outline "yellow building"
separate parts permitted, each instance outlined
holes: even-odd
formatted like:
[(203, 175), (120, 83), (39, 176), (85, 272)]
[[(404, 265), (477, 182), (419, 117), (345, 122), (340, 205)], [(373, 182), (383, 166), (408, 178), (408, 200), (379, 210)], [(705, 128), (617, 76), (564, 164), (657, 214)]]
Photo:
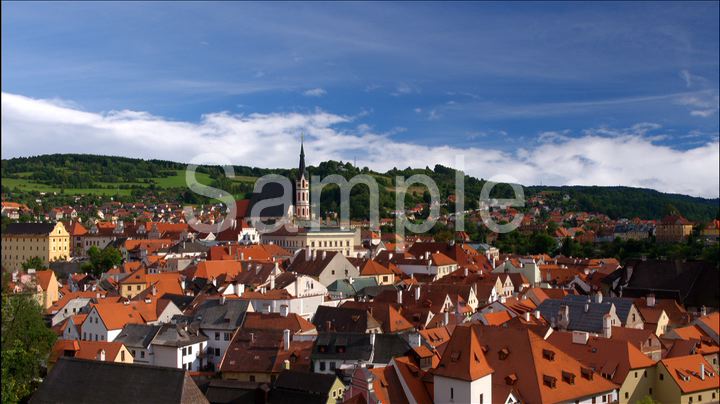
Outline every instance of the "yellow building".
[(669, 243), (676, 242), (681, 242), (687, 239), (692, 234), (693, 228), (693, 224), (680, 215), (672, 215), (664, 218), (656, 227), (656, 240), (659, 242)]
[(700, 355), (689, 355), (664, 359), (658, 363), (656, 387), (653, 397), (662, 403), (692, 404), (703, 403), (717, 403), (720, 399), (720, 380), (717, 373), (707, 361)]
[(2, 234), (2, 266), (7, 270), (12, 271), (21, 270), (21, 264), (34, 257), (39, 257), (45, 266), (54, 261), (67, 260), (70, 256), (70, 236), (62, 223), (10, 223)]

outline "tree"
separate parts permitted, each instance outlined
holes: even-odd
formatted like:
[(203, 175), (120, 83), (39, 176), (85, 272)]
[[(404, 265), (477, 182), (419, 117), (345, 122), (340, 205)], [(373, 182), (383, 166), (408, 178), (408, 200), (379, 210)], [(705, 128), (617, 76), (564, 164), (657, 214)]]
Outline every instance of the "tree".
[(42, 317), (42, 310), (38, 303), (28, 294), (11, 295), (3, 293), (2, 298), (2, 403), (17, 403), (31, 394), (35, 387), (35, 380), (40, 376), (41, 366), (45, 363), (56, 338), (55, 334), (46, 326)]
[(46, 269), (47, 267), (44, 263), (43, 259), (37, 256), (33, 257), (28, 259), (28, 260), (21, 264), (23, 270), (27, 271), (29, 269), (34, 269), (39, 270)]
[(113, 247), (107, 247), (102, 250), (93, 245), (88, 251), (89, 261), (85, 262), (81, 267), (81, 270), (86, 273), (90, 273), (98, 277), (103, 273), (113, 267), (121, 264), (122, 260), (122, 255), (119, 250)]
[(556, 243), (554, 239), (548, 235), (543, 233), (534, 233), (530, 239), (530, 252), (533, 254), (548, 254), (552, 252), (556, 247)]

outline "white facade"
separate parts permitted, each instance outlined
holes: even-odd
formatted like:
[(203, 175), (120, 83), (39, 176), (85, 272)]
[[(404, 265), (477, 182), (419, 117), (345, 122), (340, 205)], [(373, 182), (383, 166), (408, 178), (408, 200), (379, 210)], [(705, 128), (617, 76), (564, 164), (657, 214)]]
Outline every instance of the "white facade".
[(110, 330), (107, 329), (96, 309), (97, 308), (93, 308), (84, 321), (81, 328), (83, 340), (94, 341), (106, 341), (111, 342), (119, 335), (123, 328), (121, 328)]
[(199, 371), (201, 364), (200, 354), (207, 345), (206, 341), (196, 343), (180, 347), (178, 346), (152, 345), (153, 354), (153, 365), (158, 366), (169, 367), (188, 370), (189, 371)]
[(200, 329), (207, 338), (207, 359), (208, 363), (213, 364), (217, 370), (221, 361), (233, 337), (234, 331), (214, 329)]
[(476, 404), (492, 404), (492, 373), (471, 382), (463, 380), (444, 377), (435, 375), (433, 379), (434, 383), (434, 403), (441, 403)]
[(315, 295), (289, 299), (278, 299), (274, 300), (264, 299), (254, 299), (250, 300), (250, 305), (253, 309), (253, 311), (265, 313), (280, 313), (280, 307), (287, 304), (289, 312), (297, 314), (308, 320), (310, 320), (319, 306), (323, 304), (324, 300), (324, 294), (322, 295)]
[(84, 297), (81, 298), (80, 297), (69, 300), (66, 305), (55, 313), (53, 315), (51, 319), (51, 327), (59, 324), (66, 319), (76, 314), (80, 313), (81, 309), (87, 306), (91, 299)]

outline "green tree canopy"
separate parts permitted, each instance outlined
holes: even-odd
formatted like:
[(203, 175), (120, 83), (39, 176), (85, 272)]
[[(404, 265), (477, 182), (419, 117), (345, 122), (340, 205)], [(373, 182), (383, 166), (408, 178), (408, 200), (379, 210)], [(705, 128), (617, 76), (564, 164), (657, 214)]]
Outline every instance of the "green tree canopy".
[(55, 334), (43, 322), (41, 306), (29, 295), (25, 294), (12, 295), (2, 294), (2, 403), (16, 403), (30, 395), (35, 388), (36, 380), (40, 375), (41, 367), (46, 361), (56, 338)]

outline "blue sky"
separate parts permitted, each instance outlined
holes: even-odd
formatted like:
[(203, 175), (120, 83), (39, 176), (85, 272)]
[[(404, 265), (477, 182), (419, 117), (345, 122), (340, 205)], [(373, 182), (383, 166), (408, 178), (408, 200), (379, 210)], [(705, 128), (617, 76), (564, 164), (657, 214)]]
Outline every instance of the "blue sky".
[[(22, 142), (20, 133), (42, 126), (16, 114), (19, 102), (49, 105), (70, 112), (93, 114), (104, 122), (93, 129), (128, 120), (142, 128), (145, 120), (192, 126), (200, 143), (220, 124), (208, 118), (219, 116), (245, 124), (244, 129), (220, 129), (225, 137), (246, 138), (239, 146), (250, 144), (271, 130), (308, 131), (311, 163), (327, 158), (358, 160), (380, 170), (394, 166), (442, 164), (463, 149), (468, 170), (484, 179), (496, 174), (493, 161), (520, 180), (536, 183), (591, 183), (647, 186), (667, 191), (717, 196), (718, 167), (688, 168), (683, 177), (695, 175), (714, 187), (671, 183), (656, 168), (704, 151), (707, 164), (717, 162), (719, 57), (718, 3), (429, 3), (139, 3), (2, 3), (2, 62), (3, 128), (18, 131), (3, 135), (3, 158), (45, 152), (44, 148)], [(648, 162), (647, 174), (633, 179), (616, 168), (584, 176), (562, 175), (563, 156), (592, 145), (591, 141), (615, 141), (615, 147), (628, 147), (629, 140), (644, 142), (638, 152), (668, 154), (669, 158)], [(126, 148), (101, 139), (71, 146), (76, 151), (188, 160), (193, 153), (175, 151), (173, 156), (149, 149), (128, 133), (137, 142)], [(290, 160), (234, 151), (226, 153), (233, 163), (265, 166), (295, 164)], [(537, 152), (555, 150), (554, 169), (537, 174)], [(364, 154), (383, 147), (379, 144), (363, 148), (365, 141), (395, 145), (401, 151), (387, 158)], [(280, 126), (257, 127), (264, 116), (277, 118)], [(74, 136), (72, 132), (53, 132), (53, 138)], [(295, 145), (273, 149), (279, 153), (294, 151)]]

